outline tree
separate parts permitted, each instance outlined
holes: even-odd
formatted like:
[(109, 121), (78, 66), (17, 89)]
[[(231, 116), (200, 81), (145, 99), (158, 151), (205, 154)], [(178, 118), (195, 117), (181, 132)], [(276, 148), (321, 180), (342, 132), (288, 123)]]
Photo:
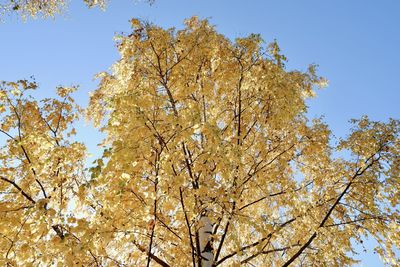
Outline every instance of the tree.
[[(0, 17), (6, 14), (17, 13), (23, 17), (23, 18), (40, 16), (45, 17), (53, 17), (56, 15), (64, 12), (68, 4), (68, 1), (62, 0), (3, 0), (0, 4)], [(82, 0), (89, 8), (95, 7), (99, 7), (103, 9), (106, 8), (107, 0)], [(147, 2), (151, 3), (155, 0), (146, 0)]]
[[(334, 145), (328, 127), (320, 120), (309, 121), (306, 116), (306, 99), (314, 95), (314, 90), (327, 82), (316, 74), (315, 66), (310, 66), (307, 72), (285, 70), (285, 59), (275, 42), (263, 49), (261, 36), (253, 35), (231, 41), (219, 33), (206, 21), (192, 17), (183, 30), (165, 29), (133, 19), (131, 34), (118, 37), (117, 46), (122, 58), (112, 66), (112, 73), (99, 73), (100, 84), (91, 97), (87, 115), (106, 135), (103, 154), (90, 170), (90, 178), (82, 168), (85, 154), (83, 145), (68, 140), (75, 130), (70, 126), (79, 111), (70, 95), (74, 88), (58, 88), (58, 95), (65, 100), (45, 99), (42, 106), (32, 99), (24, 97), (26, 90), (36, 87), (34, 83), (23, 81), (3, 84), (0, 97), (3, 105), (1, 131), (9, 138), (1, 151), (1, 214), (0, 262), (8, 266), (46, 264), (97, 266), (236, 266), (287, 266), (291, 265), (344, 266), (356, 263), (352, 256), (353, 240), (359, 243), (367, 236), (375, 237), (379, 245), (375, 250), (388, 265), (395, 265), (398, 259), (395, 251), (399, 246), (399, 172), (400, 158), (399, 121), (392, 119), (387, 123), (371, 121), (366, 117), (353, 121), (354, 127), (347, 138)], [(338, 156), (348, 152), (351, 156)]]
[[(63, 251), (63, 256), (68, 257), (71, 250), (60, 249), (59, 243), (66, 238), (69, 233), (65, 231), (64, 225), (72, 220), (79, 213), (75, 213), (73, 218), (68, 215), (76, 210), (69, 203), (77, 202), (76, 198), (79, 194), (79, 187), (83, 181), (82, 171), (85, 158), (85, 148), (81, 143), (65, 140), (74, 134), (75, 129), (70, 126), (78, 116), (80, 109), (74, 103), (70, 95), (76, 88), (57, 88), (58, 95), (61, 99), (46, 98), (39, 102), (28, 96), (29, 92), (38, 88), (34, 81), (21, 80), (16, 82), (1, 82), (0, 87), (0, 131), (6, 139), (0, 149), (0, 212), (1, 216), (0, 225), (0, 266), (36, 266), (40, 263), (45, 265), (58, 259), (54, 256)], [(65, 240), (64, 245), (71, 241)]]

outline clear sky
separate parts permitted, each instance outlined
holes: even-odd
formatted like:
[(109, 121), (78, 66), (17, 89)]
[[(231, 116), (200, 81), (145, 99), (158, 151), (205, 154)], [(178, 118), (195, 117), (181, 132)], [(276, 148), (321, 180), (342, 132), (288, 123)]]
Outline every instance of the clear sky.
[[(134, 4), (134, 0), (111, 0), (107, 9), (103, 12), (98, 9), (88, 10), (81, 0), (72, 0), (68, 13), (53, 20), (30, 20), (25, 23), (15, 17), (6, 18), (5, 23), (0, 23), (0, 80), (15, 80), (29, 77), (33, 74), (41, 87), (39, 96), (52, 94), (56, 85), (80, 85), (80, 90), (76, 95), (80, 104), (86, 105), (89, 92), (97, 87), (93, 77), (95, 73), (107, 70), (118, 57), (112, 37), (117, 33), (130, 31), (129, 19), (136, 17), (147, 20), (164, 27), (182, 27), (183, 20), (195, 14), (202, 18), (209, 18), (219, 31), (232, 39), (259, 32), (267, 43), (276, 39), (289, 60), (287, 68), (305, 70), (310, 62), (319, 64), (319, 73), (330, 81), (329, 87), (319, 92), (316, 98), (309, 102), (309, 114), (311, 118), (323, 115), (337, 137), (345, 136), (350, 126), (348, 120), (365, 114), (375, 120), (386, 120), (390, 117), (400, 118), (400, 92), (399, 88), (400, 64), (400, 1), (394, 0), (346, 0), (325, 1), (317, 0), (165, 0), (158, 0), (151, 6), (145, 3)], [(98, 133), (89, 126), (84, 126), (79, 138), (84, 139), (92, 153), (96, 153), (96, 145), (100, 138)], [(364, 254), (361, 248), (359, 258), (363, 259), (363, 266), (382, 266), (377, 257), (370, 252)]]

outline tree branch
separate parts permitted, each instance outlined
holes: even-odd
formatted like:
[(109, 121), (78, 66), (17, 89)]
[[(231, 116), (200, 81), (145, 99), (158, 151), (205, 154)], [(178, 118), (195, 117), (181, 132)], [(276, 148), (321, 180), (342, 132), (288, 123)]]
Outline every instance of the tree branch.
[(185, 208), (184, 203), (183, 197), (183, 193), (181, 188), (179, 188), (180, 192), (180, 198), (181, 204), (184, 214), (187, 227), (189, 235), (190, 242), (192, 255), (192, 261), (194, 267), (195, 265), (195, 248), (193, 242), (191, 230), (190, 225)]
[(133, 242), (141, 252), (146, 252), (150, 258), (154, 260), (155, 262), (164, 267), (170, 267), (170, 265), (166, 263), (166, 262), (155, 255), (147, 250), (145, 248), (134, 241)]
[(232, 210), (228, 218), (227, 224), (226, 225), (224, 229), (224, 232), (221, 238), (221, 240), (218, 247), (217, 251), (215, 255), (214, 262), (217, 262), (218, 260), (219, 255), (222, 249), (223, 244), (227, 234), (229, 228), (230, 222), (231, 218), (232, 220), (233, 213), (235, 209), (236, 205), (236, 202), (234, 202), (232, 208)]
[[(367, 159), (363, 162), (367, 163), (367, 162), (372, 159), (372, 161), (366, 166), (362, 169), (362, 167), (359, 167), (356, 172), (351, 178), (349, 182), (345, 188), (342, 192), (338, 197), (335, 202), (331, 207), (321, 222), (318, 227), (318, 229), (324, 226), (326, 222), (329, 218), (331, 214), (344, 196), (347, 192), (356, 178), (360, 176), (376, 162), (379, 161), (380, 157), (376, 158), (378, 159), (373, 159), (373, 158), (379, 151), (372, 155)], [(303, 246), (286, 262), (284, 264), (282, 267), (286, 267), (288, 266), (301, 255), (304, 250), (308, 247), (317, 236), (317, 232), (316, 230), (313, 234)]]
[(8, 179), (6, 177), (0, 176), (0, 179), (9, 183), (15, 187), (24, 197), (34, 204), (36, 203), (34, 199), (33, 201), (33, 198), (26, 193), (22, 188), (18, 186), (15, 182)]
[[(216, 266), (222, 263), (226, 260), (236, 255), (240, 252), (242, 252), (254, 247), (258, 245), (266, 240), (271, 238), (274, 232), (270, 233), (265, 237), (262, 238), (257, 241), (245, 246), (244, 246), (238, 250), (231, 253), (223, 257), (223, 258), (216, 262), (215, 266)], [(296, 220), (296, 218), (293, 218), (281, 224), (280, 223), (279, 229), (281, 229)]]
[(295, 244), (293, 245), (280, 248), (273, 249), (265, 251), (262, 250), (258, 252), (257, 253), (252, 255), (245, 259), (246, 260), (241, 261), (241, 265), (242, 264), (248, 263), (251, 260), (259, 256), (259, 255), (263, 255), (275, 252), (285, 251), (289, 249), (294, 247), (299, 246), (299, 244)]

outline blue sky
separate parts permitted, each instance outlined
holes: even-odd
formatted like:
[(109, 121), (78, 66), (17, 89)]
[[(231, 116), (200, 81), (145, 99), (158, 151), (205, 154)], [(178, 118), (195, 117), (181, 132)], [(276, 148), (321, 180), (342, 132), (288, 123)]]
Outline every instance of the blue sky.
[[(54, 20), (30, 20), (25, 23), (15, 17), (7, 17), (5, 23), (0, 24), (0, 80), (16, 80), (34, 75), (41, 87), (38, 95), (43, 96), (52, 94), (56, 85), (80, 85), (80, 90), (76, 95), (80, 104), (86, 105), (89, 92), (97, 87), (93, 78), (94, 74), (108, 69), (118, 56), (113, 40), (114, 34), (122, 32), (130, 32), (129, 18), (138, 17), (165, 27), (182, 27), (183, 20), (193, 15), (210, 19), (220, 32), (231, 38), (245, 36), (251, 33), (260, 33), (266, 42), (277, 40), (289, 60), (287, 68), (305, 70), (311, 62), (319, 65), (319, 74), (330, 80), (329, 87), (318, 92), (317, 97), (309, 102), (309, 114), (311, 118), (323, 115), (336, 137), (345, 136), (350, 126), (348, 120), (365, 114), (376, 120), (386, 120), (390, 117), (400, 118), (400, 93), (398, 79), (400, 75), (400, 15), (400, 1), (392, 0), (373, 1), (369, 0), (336, 1), (286, 0), (157, 0), (153, 6), (131, 0), (112, 0), (105, 12), (98, 9), (88, 10), (80, 0), (73, 0), (66, 15), (59, 16)], [(80, 138), (85, 139), (91, 152), (95, 153), (99, 137), (98, 133), (85, 125), (81, 130)], [(379, 258), (371, 253), (361, 253), (359, 257), (363, 259), (363, 266), (380, 266)]]

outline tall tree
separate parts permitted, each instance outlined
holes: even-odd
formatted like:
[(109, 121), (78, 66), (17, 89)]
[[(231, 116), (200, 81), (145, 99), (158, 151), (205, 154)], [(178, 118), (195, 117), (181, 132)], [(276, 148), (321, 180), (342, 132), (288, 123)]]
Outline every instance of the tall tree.
[(378, 242), (377, 252), (389, 266), (397, 263), (395, 249), (400, 247), (399, 222), (400, 146), (398, 121), (374, 122), (365, 117), (354, 121), (354, 127), (348, 137), (333, 145), (328, 127), (321, 120), (307, 121), (305, 100), (314, 95), (314, 90), (327, 82), (316, 75), (315, 66), (310, 66), (307, 72), (286, 71), (284, 58), (275, 42), (264, 48), (261, 38), (257, 35), (237, 39), (233, 42), (217, 32), (207, 21), (194, 18), (187, 20), (183, 30), (165, 29), (133, 19), (131, 34), (118, 37), (117, 45), (122, 58), (112, 66), (112, 73), (99, 73), (100, 85), (92, 94), (87, 114), (105, 133), (104, 152), (86, 178), (81, 166), (85, 157), (84, 146), (67, 140), (74, 131), (70, 124), (78, 111), (69, 95), (73, 88), (61, 88), (57, 91), (64, 100), (46, 99), (42, 106), (20, 93), (37, 86), (27, 81), (3, 84), (0, 93), (1, 131), (8, 139), (0, 152), (1, 221), (0, 226), (0, 264), (12, 266), (46, 264), (97, 266), (247, 266), (331, 265), (344, 266), (356, 263), (352, 254), (354, 243), (372, 235)]
[[(360, 241), (363, 236), (372, 235), (379, 241), (377, 251), (385, 260), (394, 260), (393, 248), (399, 245), (398, 209), (399, 199), (399, 122), (391, 119), (388, 123), (372, 122), (365, 118), (355, 121), (352, 133), (335, 148), (330, 142), (330, 130), (320, 119), (309, 122), (306, 117), (305, 99), (314, 95), (314, 87), (322, 86), (327, 82), (315, 74), (315, 66), (311, 66), (306, 73), (284, 70), (285, 59), (275, 42), (263, 50), (261, 38), (257, 35), (237, 39), (233, 42), (217, 32), (206, 20), (201, 21), (194, 17), (186, 21), (184, 30), (166, 29), (133, 20), (133, 33), (118, 40), (121, 59), (113, 65), (111, 74), (101, 73), (101, 84), (92, 96), (89, 113), (108, 136), (106, 142), (109, 147), (104, 157), (105, 164), (91, 185), (97, 194), (103, 216), (96, 215), (97, 227), (107, 227), (116, 233), (113, 242), (122, 242), (115, 247), (127, 247), (123, 237), (131, 233), (128, 238), (140, 250), (127, 249), (125, 258), (118, 249), (113, 250), (127, 261), (134, 260), (143, 265), (153, 260), (165, 266), (210, 266), (243, 264), (286, 266), (294, 262), (309, 265), (348, 265), (355, 262), (349, 254), (352, 250), (351, 239)], [(338, 151), (351, 151), (351, 158), (336, 157)]]

